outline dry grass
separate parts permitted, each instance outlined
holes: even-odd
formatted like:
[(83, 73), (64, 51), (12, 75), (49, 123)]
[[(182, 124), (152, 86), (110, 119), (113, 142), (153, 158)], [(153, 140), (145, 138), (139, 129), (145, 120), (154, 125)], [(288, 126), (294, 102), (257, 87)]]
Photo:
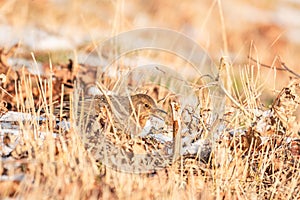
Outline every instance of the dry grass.
[[(17, 122), (21, 130), (17, 139), (18, 143), (9, 155), (2, 154), (0, 165), (0, 198), (51, 199), (296, 199), (300, 199), (299, 154), (299, 124), (296, 118), (299, 99), (299, 83), (297, 79), (284, 86), (277, 83), (280, 78), (275, 70), (267, 69), (272, 82), (271, 87), (262, 72), (261, 66), (246, 59), (238, 60), (240, 64), (225, 62), (223, 71), (220, 71), (221, 77), (225, 83), (228, 95), (225, 112), (222, 121), (225, 128), (220, 132), (220, 136), (214, 146), (209, 162), (199, 161), (199, 155), (189, 155), (183, 156), (163, 169), (151, 173), (141, 174), (120, 172), (105, 165), (100, 161), (96, 162), (92, 154), (87, 151), (80, 137), (81, 131), (70, 113), (64, 118), (60, 112), (58, 118), (70, 120), (71, 126), (70, 130), (64, 131), (56, 126), (57, 121), (52, 120), (56, 108), (66, 106), (62, 103), (73, 99), (73, 79), (78, 76), (77, 62), (70, 68), (64, 60), (63, 67), (45, 61), (46, 76), (35, 76), (24, 70), (13, 71), (4, 58), (11, 55), (2, 51), (0, 57), (0, 69), (6, 80), (1, 77), (1, 101), (0, 110), (2, 115), (10, 110), (28, 113), (36, 117), (45, 116), (45, 121), (34, 120)], [(276, 39), (281, 31), (281, 27), (253, 24), (240, 31), (226, 31), (225, 22), (219, 23), (220, 18), (211, 20), (210, 15), (220, 15), (217, 4), (205, 3), (206, 7), (197, 8), (188, 3), (182, 3), (181, 12), (185, 13), (180, 16), (166, 8), (177, 10), (176, 3), (169, 1), (163, 2), (153, 1), (150, 6), (145, 7), (141, 2), (130, 2), (133, 6), (124, 11), (124, 2), (120, 1), (112, 3), (105, 1), (101, 3), (103, 12), (89, 9), (97, 2), (89, 2), (93, 5), (83, 8), (74, 1), (71, 5), (65, 5), (59, 8), (48, 1), (46, 8), (43, 1), (26, 1), (22, 3), (1, 1), (1, 9), (13, 25), (27, 25), (28, 21), (36, 18), (35, 11), (46, 13), (35, 23), (50, 32), (57, 31), (57, 24), (64, 22), (71, 26), (84, 19), (83, 27), (92, 33), (92, 28), (98, 26), (111, 32), (117, 32), (139, 26), (139, 22), (132, 13), (143, 14), (140, 10), (146, 9), (145, 13), (158, 24), (164, 25), (168, 21), (171, 29), (182, 30), (187, 23), (193, 27), (202, 27), (200, 32), (210, 36), (215, 35), (216, 41), (198, 39), (213, 53), (219, 52), (220, 48), (238, 52), (246, 41), (258, 38), (256, 45), (262, 47), (275, 43), (274, 52), (267, 55), (266, 60), (271, 61), (277, 53), (287, 48), (286, 40)], [(16, 138), (8, 132), (2, 135), (1, 150), (13, 144)], [(117, 80), (105, 75), (101, 84), (111, 89)], [(95, 71), (84, 71), (81, 78), (88, 80), (95, 76)], [(210, 127), (206, 124), (204, 111), (202, 122), (196, 125), (209, 132)], [(209, 109), (201, 93), (197, 95), (203, 101), (201, 111)], [(260, 52), (253, 52), (255, 48), (251, 46), (250, 56), (257, 55), (261, 56)], [(159, 99), (166, 96), (165, 92), (152, 95)], [(220, 25), (206, 30), (208, 22)], [(46, 133), (44, 140), (37, 136), (40, 131)], [(74, 17), (70, 13), (80, 11), (82, 15)], [(271, 7), (268, 3), (260, 3), (261, 8)], [(263, 96), (266, 90), (274, 96)], [(111, 18), (113, 27), (104, 19)], [(52, 7), (54, 7), (56, 17), (53, 17)], [(54, 73), (54, 79), (46, 72)], [(249, 34), (241, 39), (239, 35)], [(177, 60), (178, 67), (183, 63)], [(51, 135), (57, 132), (57, 138)], [(12, 7), (16, 12), (10, 12)], [(254, 31), (258, 26), (260, 31)], [(91, 19), (90, 14), (95, 21), (86, 19)], [(30, 53), (25, 52), (27, 58)], [(166, 10), (160, 9), (162, 5)], [(23, 22), (20, 18), (27, 19)], [(89, 86), (89, 81), (85, 86)]]
[[(279, 93), (277, 98), (272, 105), (271, 113), (265, 117), (261, 114), (269, 109), (261, 105), (260, 98), (261, 86), (257, 77), (253, 72), (258, 69), (254, 65), (250, 68), (246, 66), (241, 72), (241, 88), (240, 93), (236, 93), (235, 102), (227, 102), (224, 124), (227, 128), (222, 132), (211, 158), (211, 161), (207, 163), (199, 162), (196, 155), (184, 156), (180, 158), (174, 163), (154, 173), (140, 174), (120, 172), (103, 165), (101, 161), (97, 164), (89, 153), (85, 149), (80, 138), (80, 130), (76, 129), (75, 123), (71, 117), (71, 129), (64, 133), (60, 132), (56, 138), (52, 138), (52, 133), (56, 131), (55, 121), (51, 120), (53, 115), (53, 102), (58, 101), (57, 93), (64, 90), (54, 90), (53, 85), (57, 84), (50, 78), (27, 75), (23, 74), (16, 83), (16, 92), (11, 101), (11, 106), (22, 112), (29, 113), (35, 116), (45, 115), (46, 119), (43, 123), (33, 120), (26, 122), (20, 122), (21, 132), (18, 144), (8, 157), (13, 160), (2, 160), (1, 166), (1, 176), (16, 177), (20, 175), (24, 178), (8, 181), (1, 181), (1, 197), (45, 198), (96, 199), (100, 198), (143, 199), (189, 199), (193, 198), (206, 199), (280, 199), (288, 197), (292, 199), (299, 199), (299, 154), (297, 141), (290, 143), (287, 138), (293, 136), (297, 136), (297, 129), (293, 114), (298, 104), (297, 90), (299, 86), (298, 82), (293, 82)], [(36, 134), (40, 131), (46, 132), (45, 140), (39, 139)], [(11, 98), (2, 90), (2, 100)], [(241, 134), (232, 134), (232, 132), (240, 130)], [(34, 95), (37, 86), (38, 94)], [(35, 80), (39, 84), (32, 84)], [(34, 103), (38, 100), (39, 104)]]

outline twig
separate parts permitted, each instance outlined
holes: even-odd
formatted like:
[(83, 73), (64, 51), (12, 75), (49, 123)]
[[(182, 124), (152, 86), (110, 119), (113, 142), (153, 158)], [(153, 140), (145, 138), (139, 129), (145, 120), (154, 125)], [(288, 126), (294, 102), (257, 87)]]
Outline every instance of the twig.
[(13, 98), (13, 96), (7, 91), (2, 87), (0, 85), (0, 89), (5, 93), (11, 97)]
[(261, 63), (257, 60), (249, 56), (248, 57), (249, 59), (259, 64), (260, 66), (271, 69), (275, 69), (279, 71), (286, 71), (286, 69), (282, 68), (272, 67), (272, 66)]
[[(300, 75), (292, 70), (286, 66), (284, 62), (281, 61), (280, 57), (278, 58), (280, 63), (280, 64), (282, 67), (283, 68), (279, 68), (275, 67), (274, 68), (275, 69), (281, 71), (287, 71), (292, 74), (298, 78), (300, 78)], [(255, 59), (249, 56), (248, 57), (249, 59), (253, 61), (258, 63), (259, 64), (263, 67), (269, 68), (272, 69), (273, 67), (269, 66), (270, 65), (263, 64), (259, 62)]]
[(177, 103), (173, 102), (170, 103), (172, 109), (172, 113), (173, 129), (173, 161), (174, 161), (180, 156), (181, 150), (181, 125), (181, 121), (180, 116), (178, 112), (179, 112), (180, 107)]
[(298, 78), (300, 78), (300, 75), (297, 73), (293, 71), (285, 65), (285, 63), (281, 61), (280, 57), (279, 56), (279, 60), (282, 67), (287, 71), (294, 75)]

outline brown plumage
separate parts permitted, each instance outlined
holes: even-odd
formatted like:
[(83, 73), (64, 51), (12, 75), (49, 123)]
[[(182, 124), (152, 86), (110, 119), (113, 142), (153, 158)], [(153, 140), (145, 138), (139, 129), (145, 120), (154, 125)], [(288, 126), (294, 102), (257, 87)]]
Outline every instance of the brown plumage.
[(144, 94), (138, 94), (130, 96), (130, 98), (125, 96), (107, 95), (109, 96), (101, 95), (97, 95), (90, 98), (87, 98), (79, 103), (79, 111), (82, 110), (86, 116), (99, 116), (103, 119), (105, 123), (109, 122), (110, 115), (114, 126), (119, 129), (128, 130), (133, 130), (133, 128), (138, 127), (143, 128), (150, 116), (160, 116), (166, 112), (158, 108), (156, 103), (153, 98), (148, 95)]

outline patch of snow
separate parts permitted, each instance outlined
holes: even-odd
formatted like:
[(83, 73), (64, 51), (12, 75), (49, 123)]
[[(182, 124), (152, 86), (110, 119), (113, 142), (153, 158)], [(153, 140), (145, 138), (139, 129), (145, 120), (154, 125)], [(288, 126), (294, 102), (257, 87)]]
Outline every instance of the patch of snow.
[(296, 27), (300, 27), (300, 20), (299, 22), (300, 14), (299, 9), (289, 6), (283, 3), (279, 4), (278, 3), (277, 9), (275, 13), (276, 21), (285, 26), (291, 27), (289, 26)]
[(71, 41), (65, 37), (58, 35), (53, 35), (37, 28), (28, 26), (25, 30), (27, 32), (21, 40), (24, 43), (29, 46), (33, 47), (33, 49), (45, 50), (49, 50), (49, 49), (53, 50), (66, 49), (71, 49), (75, 48), (75, 45), (71, 43)]
[(36, 117), (28, 113), (24, 113), (11, 111), (8, 111), (8, 112), (4, 114), (4, 115), (0, 117), (0, 122), (15, 122), (34, 119), (35, 118), (37, 120), (45, 120), (45, 118), (41, 117)]
[(102, 95), (102, 93), (98, 88), (97, 86), (93, 86), (89, 88), (88, 89), (87, 94), (90, 95)]
[(9, 58), (8, 60), (8, 64), (16, 68), (20, 68), (25, 67), (31, 73), (36, 75), (40, 75), (43, 74), (42, 65), (40, 62), (35, 63), (33, 62), (35, 61), (26, 59), (20, 58)]
[(163, 134), (151, 134), (151, 137), (161, 142), (161, 143), (172, 142), (173, 140), (173, 138), (165, 135)]
[(10, 176), (6, 175), (4, 175), (0, 176), (0, 181), (21, 181), (25, 178), (25, 174), (23, 173), (19, 174), (15, 174)]
[(209, 153), (210, 153), (211, 143), (210, 145), (209, 140), (205, 139), (200, 139), (198, 140), (186, 147), (183, 147), (181, 150), (181, 155), (190, 154), (195, 154), (199, 153), (199, 150), (201, 153), (205, 153), (207, 151)]
[(63, 120), (65, 121), (59, 122), (58, 121), (57, 126), (63, 129), (64, 130), (70, 130), (71, 124), (70, 122)]
[(29, 26), (25, 27), (22, 29), (17, 29), (7, 24), (1, 24), (0, 27), (0, 45), (3, 46), (11, 46), (15, 44), (20, 42), (22, 45), (30, 47), (31, 49), (38, 50), (47, 50), (52, 49), (50, 50), (69, 49), (74, 49), (76, 46), (72, 40), (66, 37), (62, 36), (58, 34), (51, 34), (45, 31), (38, 28), (39, 27)]

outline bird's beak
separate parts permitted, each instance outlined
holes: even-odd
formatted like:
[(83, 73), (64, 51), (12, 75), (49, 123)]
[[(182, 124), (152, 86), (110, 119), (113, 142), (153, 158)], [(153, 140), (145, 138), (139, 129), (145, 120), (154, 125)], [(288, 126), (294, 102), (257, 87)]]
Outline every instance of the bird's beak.
[(156, 109), (155, 108), (156, 112), (160, 113), (158, 112), (165, 114), (167, 114), (167, 112), (161, 109)]
[(167, 112), (161, 109), (157, 108), (153, 109), (153, 113), (152, 111), (153, 114), (152, 115), (156, 117), (161, 118), (165, 117), (166, 114), (167, 116)]

